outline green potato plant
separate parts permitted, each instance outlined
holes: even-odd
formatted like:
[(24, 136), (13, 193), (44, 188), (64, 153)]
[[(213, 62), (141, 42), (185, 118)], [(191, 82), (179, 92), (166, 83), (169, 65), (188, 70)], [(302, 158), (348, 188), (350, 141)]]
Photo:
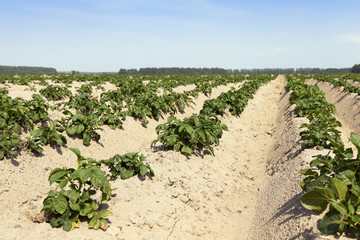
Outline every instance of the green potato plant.
[(109, 159), (101, 161), (98, 163), (103, 164), (109, 168), (110, 176), (110, 180), (115, 180), (119, 176), (121, 176), (121, 179), (127, 179), (137, 174), (139, 174), (144, 177), (149, 171), (150, 176), (152, 177), (155, 175), (153, 170), (149, 164), (144, 165), (145, 157), (142, 153), (139, 157), (138, 153), (128, 153), (122, 156), (116, 155)]
[(76, 154), (78, 165), (77, 169), (69, 168), (57, 168), (52, 171), (49, 176), (49, 180), (50, 184), (57, 183), (61, 190), (51, 190), (43, 202), (43, 209), (50, 217), (50, 223), (52, 227), (62, 227), (64, 231), (69, 231), (76, 227), (79, 222), (80, 216), (89, 220), (89, 228), (97, 229), (100, 228), (106, 230), (107, 224), (105, 217), (112, 213), (108, 210), (104, 209), (100, 210), (99, 203), (91, 197), (96, 194), (97, 190), (101, 192), (101, 203), (105, 202), (109, 199), (111, 192), (110, 184), (106, 177), (106, 173), (101, 169), (96, 160), (83, 157), (78, 149), (74, 148), (69, 149)]
[(62, 113), (68, 116), (67, 118), (62, 118), (59, 122), (63, 127), (64, 128), (59, 128), (60, 131), (65, 130), (68, 135), (72, 136), (76, 135), (81, 137), (83, 140), (83, 144), (85, 145), (89, 145), (91, 141), (91, 139), (93, 139), (97, 142), (99, 141), (101, 137), (99, 133), (95, 132), (98, 130), (104, 130), (98, 126), (98, 118), (96, 115), (92, 114), (84, 114), (78, 113), (74, 114), (67, 110)]
[[(321, 220), (319, 226), (319, 230), (325, 234), (333, 234), (337, 233), (342, 234), (346, 231), (352, 231), (357, 237), (360, 236), (360, 187), (358, 184), (360, 180), (360, 154), (353, 158), (353, 152), (351, 148), (345, 149), (343, 144), (335, 141), (333, 151), (335, 155), (334, 157), (318, 155), (310, 164), (311, 168), (301, 170), (301, 173), (306, 176), (302, 183), (304, 194), (301, 199), (301, 204), (306, 208), (314, 211), (317, 215), (326, 211), (326, 213)], [(360, 138), (351, 132), (350, 140), (360, 153)]]
[(190, 117), (186, 118), (182, 121), (173, 116), (169, 117), (166, 123), (158, 125), (156, 128), (156, 132), (158, 135), (157, 139), (150, 144), (152, 148), (157, 142), (161, 142), (167, 148), (175, 151), (179, 151), (186, 156), (190, 156), (194, 150), (198, 150), (202, 148), (207, 148), (214, 156), (214, 148), (210, 145), (214, 144), (219, 145), (219, 140), (222, 135), (224, 130), (227, 131), (227, 126), (220, 121), (215, 115), (211, 116), (200, 114), (194, 114)]
[(69, 97), (72, 95), (71, 91), (64, 87), (53, 85), (48, 85), (48, 86), (40, 90), (40, 94), (42, 95), (48, 100), (58, 101), (64, 99), (65, 97)]

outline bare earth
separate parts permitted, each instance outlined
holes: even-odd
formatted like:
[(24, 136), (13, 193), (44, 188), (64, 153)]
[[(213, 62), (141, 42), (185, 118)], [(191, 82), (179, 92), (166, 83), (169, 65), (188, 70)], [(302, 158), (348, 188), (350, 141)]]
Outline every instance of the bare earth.
[[(150, 144), (157, 136), (154, 129), (157, 125), (166, 121), (166, 116), (158, 122), (151, 119), (146, 129), (132, 117), (127, 119), (122, 130), (105, 129), (98, 144), (92, 142), (90, 147), (82, 146), (82, 140), (68, 138), (68, 143), (60, 152), (50, 147), (44, 147), (44, 156), (36, 157), (24, 150), (15, 160), (5, 159), (0, 162), (0, 216), (3, 220), (0, 239), (178, 239), (331, 239), (335, 238), (321, 235), (316, 227), (319, 217), (304, 209), (300, 204), (301, 192), (300, 184), (302, 177), (299, 172), (301, 168), (306, 168), (314, 155), (320, 152), (315, 150), (300, 151), (299, 128), (306, 119), (294, 118), (293, 107), (289, 105), (289, 94), (284, 89), (286, 82), (285, 76), (280, 76), (259, 89), (239, 118), (229, 115), (221, 119), (230, 129), (224, 133), (219, 146), (215, 147), (215, 157), (208, 154), (188, 158), (175, 151), (155, 151), (149, 148)], [(57, 167), (76, 167), (76, 157), (68, 148), (77, 147), (85, 157), (91, 157), (99, 160), (130, 152), (139, 152), (144, 154), (155, 173), (155, 177), (145, 179), (134, 177), (127, 180), (118, 179), (110, 184), (115, 189), (112, 197), (105, 206), (114, 213), (108, 218), (110, 225), (107, 231), (87, 229), (87, 223), (81, 223), (80, 227), (68, 233), (60, 229), (54, 229), (47, 223), (38, 223), (43, 200), (52, 188), (47, 181), (50, 171)], [(343, 94), (340, 89), (333, 89), (326, 85), (320, 87), (326, 92), (328, 101), (335, 103), (338, 111), (337, 117), (343, 124), (342, 130), (345, 142), (351, 132), (360, 133), (360, 127), (358, 97), (351, 94)], [(200, 95), (181, 117), (189, 116), (201, 109), (204, 100), (209, 98)], [(27, 91), (21, 86), (11, 86), (10, 95), (29, 99), (34, 92)], [(211, 99), (234, 85), (214, 88)]]

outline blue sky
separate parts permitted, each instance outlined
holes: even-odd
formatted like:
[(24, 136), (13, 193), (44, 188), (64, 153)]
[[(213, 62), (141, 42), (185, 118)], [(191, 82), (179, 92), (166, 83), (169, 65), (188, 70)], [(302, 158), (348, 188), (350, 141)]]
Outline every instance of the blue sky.
[(221, 0), (101, 0), (0, 0), (0, 65), (33, 66), (53, 67), (60, 71), (78, 70), (83, 71), (117, 71), (121, 68), (162, 67), (220, 67), (230, 69), (280, 67), (284, 68), (291, 67), (350, 67), (356, 63), (360, 63), (360, 1), (356, 0), (297, 0), (287, 1), (277, 0), (273, 1), (255, 0), (249, 1)]

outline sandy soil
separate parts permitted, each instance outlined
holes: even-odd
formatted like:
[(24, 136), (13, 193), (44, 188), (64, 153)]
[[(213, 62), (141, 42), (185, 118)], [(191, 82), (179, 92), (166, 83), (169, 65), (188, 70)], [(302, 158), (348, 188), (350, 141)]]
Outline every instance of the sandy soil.
[[(240, 117), (228, 115), (221, 120), (228, 125), (229, 131), (224, 133), (219, 146), (215, 147), (216, 156), (206, 155), (186, 157), (176, 152), (168, 151), (155, 151), (149, 148), (151, 141), (156, 138), (155, 127), (166, 120), (166, 116), (158, 122), (151, 120), (146, 129), (137, 121), (131, 118), (126, 119), (123, 130), (111, 130), (104, 127), (99, 144), (93, 143), (88, 147), (82, 145), (82, 140), (68, 138), (68, 144), (59, 151), (47, 146), (42, 157), (36, 157), (24, 151), (15, 159), (6, 159), (0, 162), (0, 218), (4, 219), (0, 233), (0, 239), (170, 239), (331, 239), (320, 234), (316, 227), (319, 217), (304, 209), (299, 202), (301, 195), (300, 183), (302, 179), (299, 170), (307, 167), (312, 155), (319, 154), (316, 150), (300, 151), (299, 126), (306, 120), (294, 117), (293, 108), (288, 101), (289, 95), (284, 89), (286, 81), (283, 75), (259, 89)], [(147, 157), (147, 161), (155, 171), (155, 177), (143, 179), (136, 177), (126, 180), (120, 179), (110, 183), (116, 189), (105, 207), (114, 213), (108, 218), (111, 226), (106, 232), (87, 229), (87, 223), (82, 223), (80, 227), (68, 233), (60, 229), (54, 229), (47, 223), (37, 223), (35, 218), (42, 208), (42, 201), (52, 188), (48, 183), (47, 178), (52, 169), (65, 166), (76, 167), (76, 156), (67, 148), (78, 147), (84, 156), (99, 159), (106, 159), (116, 154), (124, 154), (128, 152), (141, 152)], [(345, 102), (337, 106), (339, 117), (355, 114), (355, 109), (348, 110), (356, 103)], [(192, 107), (187, 108), (182, 118), (200, 110), (203, 102), (207, 97), (200, 95)], [(344, 132), (359, 131), (359, 125), (350, 125), (343, 119)], [(213, 90), (212, 98), (227, 90), (231, 86), (221, 86)], [(11, 90), (20, 92), (25, 99), (31, 92), (12, 86)], [(330, 97), (335, 95), (325, 89)], [(176, 181), (172, 186), (169, 181)]]

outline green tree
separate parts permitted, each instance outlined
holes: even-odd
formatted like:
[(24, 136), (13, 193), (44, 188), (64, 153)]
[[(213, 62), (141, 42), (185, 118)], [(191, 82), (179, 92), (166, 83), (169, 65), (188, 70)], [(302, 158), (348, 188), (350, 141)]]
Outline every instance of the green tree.
[(351, 72), (354, 73), (360, 73), (360, 64), (356, 64), (352, 67)]

